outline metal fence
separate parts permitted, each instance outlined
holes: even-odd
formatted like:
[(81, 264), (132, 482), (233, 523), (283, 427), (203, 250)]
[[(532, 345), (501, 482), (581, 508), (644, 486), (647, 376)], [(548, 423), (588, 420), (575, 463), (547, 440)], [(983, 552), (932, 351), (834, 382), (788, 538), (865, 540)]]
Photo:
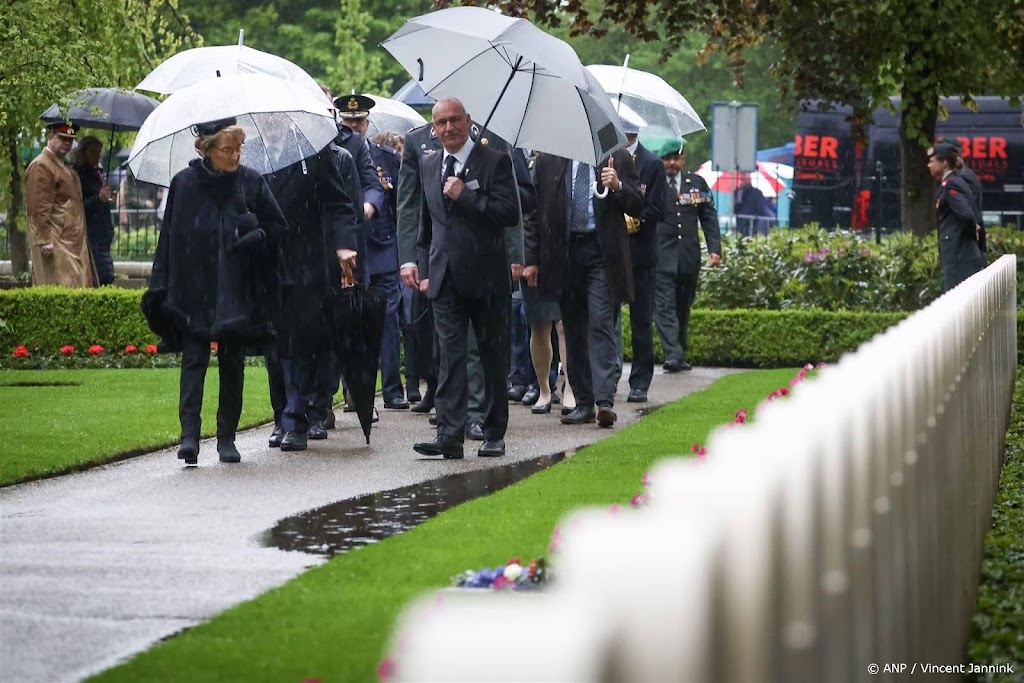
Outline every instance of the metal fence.
[(651, 505), (610, 516), (607, 511), (581, 511), (562, 523), (557, 582), (543, 594), (477, 594), (453, 591), (421, 600), (404, 614), (393, 645), (397, 680), (494, 681), (892, 681), (906, 676), (915, 665), (918, 674), (950, 672), (923, 666), (957, 666), (964, 655), (975, 600), (982, 549), (997, 486), (1016, 370), (1015, 258), (1007, 256), (797, 388), (789, 399), (766, 404), (752, 424), (717, 431), (708, 442), (708, 460), (663, 460), (652, 473)]
[[(111, 247), (112, 258), (116, 261), (124, 261), (151, 262), (155, 251), (159, 230), (160, 221), (157, 215), (157, 209), (143, 209), (113, 208), (111, 212), (114, 229), (114, 237)], [(11, 256), (10, 240), (6, 216), (0, 214), (0, 260), (9, 260)], [(24, 215), (22, 215), (22, 226), (24, 229)]]

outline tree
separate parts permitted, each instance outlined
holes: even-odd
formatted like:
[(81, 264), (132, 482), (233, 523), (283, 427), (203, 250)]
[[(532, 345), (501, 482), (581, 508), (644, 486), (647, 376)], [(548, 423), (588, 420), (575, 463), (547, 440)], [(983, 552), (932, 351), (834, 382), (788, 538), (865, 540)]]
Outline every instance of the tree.
[(23, 203), (22, 176), (26, 159), (20, 150), (40, 145), (43, 127), (38, 117), (42, 111), (71, 92), (84, 87), (134, 85), (165, 55), (173, 53), (181, 43), (182, 37), (192, 35), (187, 22), (177, 11), (175, 0), (126, 0), (113, 11), (109, 0), (76, 0), (73, 9), (58, 0), (22, 0), (0, 6), (0, 138), (6, 152), (0, 158), (0, 202), (6, 207), (13, 271), (18, 276), (28, 272), (28, 251), (21, 219)]
[(890, 106), (890, 96), (901, 95), (901, 116), (903, 225), (923, 234), (935, 226), (930, 179), (927, 174), (925, 151), (934, 136), (940, 94), (960, 95), (967, 103), (975, 92), (1018, 98), (1024, 87), (1024, 0), (900, 2), (889, 0), (670, 0), (606, 0), (595, 24), (594, 7), (580, 0), (524, 2), (509, 0), (502, 5), (511, 13), (529, 10), (536, 22), (551, 26), (568, 21), (574, 34), (600, 34), (604, 23), (621, 25), (640, 39), (662, 41), (664, 58), (674, 54), (694, 30), (709, 36), (700, 57), (722, 52), (740, 82), (746, 65), (745, 50), (767, 41), (779, 49), (779, 59), (770, 71), (778, 82), (783, 104), (791, 108), (801, 101), (814, 100), (852, 106), (854, 124), (863, 135), (876, 106)]
[(361, 0), (340, 0), (340, 12), (336, 17), (334, 43), (336, 57), (328, 71), (331, 82), (339, 85), (342, 90), (338, 94), (351, 90), (357, 92), (390, 92), (391, 83), (380, 83), (383, 74), (382, 57), (379, 51), (368, 53), (364, 45), (369, 34), (371, 15), (362, 10)]

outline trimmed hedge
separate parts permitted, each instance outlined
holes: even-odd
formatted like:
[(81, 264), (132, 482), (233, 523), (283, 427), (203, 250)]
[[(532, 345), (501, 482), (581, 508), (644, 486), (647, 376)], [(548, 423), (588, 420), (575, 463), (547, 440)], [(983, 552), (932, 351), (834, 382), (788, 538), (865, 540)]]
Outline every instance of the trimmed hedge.
[(24, 344), (31, 350), (38, 348), (42, 353), (54, 355), (62, 345), (71, 345), (83, 350), (94, 343), (109, 349), (123, 349), (128, 343), (141, 347), (159, 341), (149, 328), (142, 314), (140, 304), (143, 291), (111, 287), (71, 290), (58, 287), (33, 287), (21, 289), (0, 291), (0, 352), (8, 357), (17, 345)]

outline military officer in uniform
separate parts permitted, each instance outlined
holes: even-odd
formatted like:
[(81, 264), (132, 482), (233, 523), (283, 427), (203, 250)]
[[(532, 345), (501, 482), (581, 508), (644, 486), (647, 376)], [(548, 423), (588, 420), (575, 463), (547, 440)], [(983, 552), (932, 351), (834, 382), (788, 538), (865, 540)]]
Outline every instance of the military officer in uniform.
[(688, 325), (691, 308), (696, 294), (701, 264), (701, 246), (698, 233), (698, 223), (703, 231), (707, 246), (710, 264), (714, 267), (721, 262), (721, 243), (717, 212), (707, 182), (697, 174), (683, 171), (685, 164), (684, 139), (666, 142), (659, 151), (668, 179), (668, 203), (672, 210), (657, 227), (657, 258), (655, 280), (655, 323), (661, 339), (665, 356), (664, 371), (672, 373), (693, 368), (686, 360)]
[(398, 251), (395, 219), (397, 182), (401, 160), (395, 149), (373, 142), (367, 137), (370, 110), (375, 106), (374, 100), (366, 95), (353, 95), (338, 97), (339, 113), (342, 124), (361, 136), (367, 148), (384, 200), (379, 211), (374, 208), (365, 212), (367, 227), (365, 232), (366, 246), (364, 261), (368, 271), (370, 286), (385, 294), (387, 301), (380, 359), (383, 402), (386, 409), (404, 410), (410, 407), (405, 397), (400, 371), (398, 309), (401, 297), (398, 269)]
[(927, 151), (929, 172), (940, 183), (936, 193), (936, 206), (938, 221), (939, 252), (946, 290), (951, 289), (986, 266), (986, 260), (978, 241), (977, 218), (969, 186), (956, 172), (957, 148), (947, 141), (939, 141)]

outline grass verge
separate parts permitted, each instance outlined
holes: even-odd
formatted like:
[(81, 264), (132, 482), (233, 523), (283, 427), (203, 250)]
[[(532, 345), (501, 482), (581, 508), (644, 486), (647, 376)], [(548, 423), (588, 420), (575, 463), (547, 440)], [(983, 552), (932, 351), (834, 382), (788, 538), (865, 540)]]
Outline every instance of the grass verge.
[[(732, 420), (738, 408), (753, 410), (769, 392), (787, 384), (796, 371), (787, 369), (729, 375), (705, 390), (663, 408), (562, 463), (492, 495), (459, 506), (406, 533), (342, 555), (280, 587), (225, 612), (208, 623), (185, 632), (90, 680), (108, 683), (130, 681), (303, 681), (311, 678), (327, 683), (376, 680), (376, 672), (396, 616), (410, 599), (424, 591), (448, 585), (452, 576), (464, 569), (498, 565), (512, 556), (533, 557), (544, 556), (554, 527), (568, 511), (585, 505), (627, 504), (641, 489), (641, 476), (659, 458), (690, 453), (691, 444), (702, 442), (715, 426)], [(500, 641), (506, 634), (495, 634), (495, 647), (514, 646)]]
[[(0, 424), (4, 425), (4, 447), (0, 462), (0, 486), (85, 468), (176, 443), (180, 432), (177, 413), (180, 371), (176, 369), (109, 370), (0, 371)], [(259, 367), (246, 367), (241, 425), (246, 428), (272, 419), (266, 370)], [(206, 377), (203, 413), (203, 436), (214, 435), (218, 376), (216, 368), (211, 368)]]
[(968, 661), (976, 665), (1013, 664), (1014, 673), (988, 675), (979, 673), (966, 676), (969, 681), (1024, 681), (1024, 598), (1024, 480), (1024, 366), (1018, 366), (1012, 411), (1006, 441), (1004, 463), (1000, 478), (1000, 486), (993, 510), (992, 526), (986, 538), (976, 610), (972, 622), (972, 637), (968, 647)]

